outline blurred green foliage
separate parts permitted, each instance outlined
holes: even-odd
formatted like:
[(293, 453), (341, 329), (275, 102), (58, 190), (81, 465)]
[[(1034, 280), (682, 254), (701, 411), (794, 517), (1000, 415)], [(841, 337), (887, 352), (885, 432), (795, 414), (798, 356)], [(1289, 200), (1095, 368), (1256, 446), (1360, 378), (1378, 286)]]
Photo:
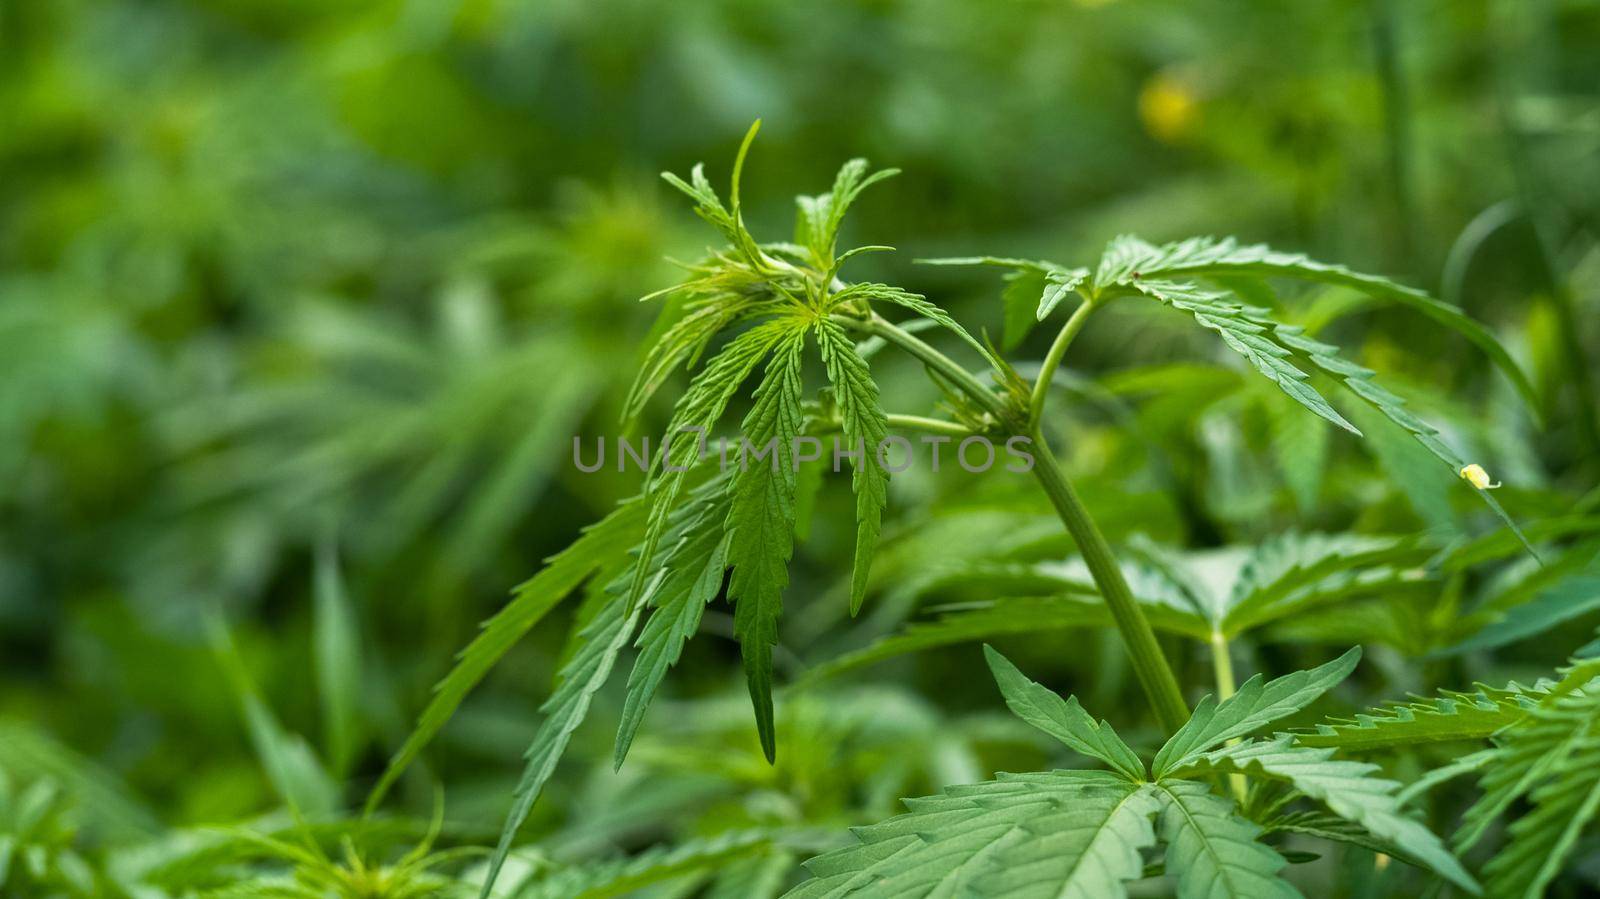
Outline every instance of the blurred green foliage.
[[(850, 239), (900, 248), (855, 261), (856, 275), (928, 294), (999, 342), (1005, 313), (989, 274), (911, 265), (912, 258), (983, 253), (1088, 261), (1112, 235), (1232, 234), (1382, 273), (1456, 303), (1494, 330), (1536, 382), (1536, 409), (1461, 338), (1337, 288), (1310, 290), (1289, 320), (1336, 338), (1506, 485), (1498, 496), (1527, 525), (1593, 512), (1600, 452), (1595, 360), (1600, 321), (1600, 5), (1582, 0), (1275, 2), (869, 0), (815, 4), (714, 0), (0, 0), (0, 838), (16, 848), (6, 896), (115, 895), (116, 883), (157, 883), (177, 896), (243, 876), (299, 878), (306, 895), (412, 895), (342, 892), (338, 873), (390, 864), (431, 891), (477, 861), (427, 850), (436, 779), (446, 795), (441, 846), (492, 843), (558, 658), (567, 617), (544, 622), (472, 696), (382, 822), (350, 817), (456, 653), (514, 585), (639, 484), (635, 473), (581, 474), (570, 463), (573, 434), (611, 434), (659, 309), (635, 299), (673, 282), (708, 237), (656, 174), (706, 160), (720, 186), (736, 139), (757, 116), (766, 123), (745, 173), (746, 213), (758, 233), (787, 234), (793, 193), (820, 191), (852, 155), (905, 170), (851, 212)], [(900, 659), (780, 703), (780, 763), (766, 767), (746, 721), (731, 615), (714, 606), (681, 665), (622, 773), (610, 775), (609, 727), (585, 727), (528, 829), (521, 876), (589, 877), (579, 863), (668, 841), (747, 834), (714, 850), (718, 874), (686, 887), (734, 897), (792, 883), (795, 863), (911, 795), (1049, 761), (1052, 750), (1004, 719), (971, 645)], [(1089, 329), (1060, 380), (1058, 433), (1087, 504), (1119, 546), (1154, 541), (1214, 572), (1286, 529), (1456, 541), (1495, 530), (1473, 497), (1390, 424), (1350, 409), (1368, 444), (1334, 432), (1220, 359), (1213, 342), (1161, 309), (1115, 309)], [(988, 575), (936, 584), (930, 562), (1061, 562), (1073, 547), (1028, 486), (965, 474), (897, 476), (868, 610), (849, 619), (849, 478), (832, 478), (794, 566), (777, 665), (781, 681), (897, 631), (927, 603), (995, 599)], [(1550, 569), (1519, 561), (1447, 573), (1244, 650), (1265, 671), (1322, 660), (1292, 632), (1382, 646), (1340, 702), (1352, 708), (1415, 690), (1544, 675), (1587, 640), (1600, 614), (1574, 607), (1556, 629), (1476, 631), (1591, 568), (1593, 536), (1554, 529)], [(1139, 696), (1110, 634), (1046, 629), (1006, 648), (1097, 709), (1136, 709)], [(886, 395), (933, 401), (917, 367), (887, 356), (874, 368)], [(310, 856), (281, 809), (292, 795), (330, 828)], [(195, 826), (251, 827), (246, 849)], [(1208, 661), (1180, 650), (1178, 666), (1208, 684)], [(1012, 357), (1040, 359), (1050, 335), (1035, 332)], [(621, 693), (610, 689), (594, 717), (615, 720)], [(1340, 890), (1362, 896), (1366, 874), (1346, 872)], [(646, 430), (659, 430), (671, 404), (656, 400)]]

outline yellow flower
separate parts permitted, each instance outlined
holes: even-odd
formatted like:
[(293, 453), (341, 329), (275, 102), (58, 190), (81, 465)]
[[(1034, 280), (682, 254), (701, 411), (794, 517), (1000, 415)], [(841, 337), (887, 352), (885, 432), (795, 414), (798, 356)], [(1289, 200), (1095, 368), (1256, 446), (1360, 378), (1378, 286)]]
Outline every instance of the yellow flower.
[(1162, 72), (1151, 77), (1141, 89), (1138, 99), (1138, 112), (1147, 131), (1158, 140), (1170, 143), (1182, 138), (1192, 130), (1199, 118), (1199, 101), (1195, 92), (1187, 81), (1170, 73)]
[(1496, 489), (1503, 485), (1499, 482), (1491, 482), (1490, 477), (1483, 467), (1475, 462), (1460, 469), (1460, 476), (1470, 482), (1478, 490)]

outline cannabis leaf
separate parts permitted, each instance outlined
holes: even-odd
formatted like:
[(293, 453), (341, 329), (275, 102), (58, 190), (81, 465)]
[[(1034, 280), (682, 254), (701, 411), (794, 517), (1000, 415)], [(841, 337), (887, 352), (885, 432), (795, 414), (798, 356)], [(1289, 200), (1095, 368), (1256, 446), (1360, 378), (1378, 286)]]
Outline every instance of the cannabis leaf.
[(1241, 774), (1250, 777), (1282, 780), (1301, 793), (1326, 805), (1335, 815), (1361, 826), (1370, 834), (1404, 848), (1407, 853), (1466, 890), (1475, 891), (1475, 882), (1432, 832), (1402, 813), (1396, 794), (1400, 783), (1371, 776), (1380, 769), (1375, 765), (1331, 758), (1334, 751), (1293, 745), (1293, 736), (1282, 735), (1270, 740), (1246, 742), (1210, 752), (1179, 765), (1174, 775)]
[(1479, 843), (1518, 800), (1525, 800), (1532, 808), (1509, 826), (1507, 844), (1494, 855), (1482, 871), (1492, 896), (1541, 896), (1600, 809), (1600, 692), (1593, 688), (1600, 666), (1592, 662), (1578, 662), (1569, 670), (1561, 685), (1554, 686), (1522, 720), (1501, 731), (1481, 764), (1483, 796), (1466, 812), (1455, 843), (1463, 851)]
[(856, 499), (857, 534), (851, 584), (850, 604), (852, 613), (859, 609), (866, 593), (871, 563), (881, 529), (881, 514), (887, 499), (888, 473), (876, 462), (877, 449), (887, 435), (887, 419), (879, 404), (878, 391), (867, 364), (840, 325), (830, 319), (822, 318), (817, 321), (816, 336), (829, 380), (833, 385), (846, 439), (851, 443), (853, 475), (852, 484)]
[(560, 670), (558, 687), (540, 709), (546, 716), (525, 755), (525, 769), (513, 795), (513, 805), (491, 858), (489, 868), (479, 898), (488, 898), (514, 839), (553, 772), (574, 731), (586, 716), (590, 702), (609, 675), (618, 655), (631, 637), (643, 606), (632, 607), (620, 591), (599, 612), (580, 634), (582, 645)]
[(525, 899), (597, 899), (627, 895), (656, 884), (697, 873), (703, 874), (723, 868), (742, 859), (757, 858), (769, 852), (787, 836), (783, 831), (755, 829), (729, 831), (709, 838), (688, 840), (678, 844), (658, 846), (628, 858), (576, 864), (559, 869), (524, 886), (514, 894)]
[(543, 617), (592, 575), (605, 582), (627, 566), (627, 552), (641, 537), (647, 508), (640, 497), (622, 502), (611, 514), (587, 528), (573, 544), (548, 560), (540, 572), (515, 590), (512, 602), (484, 624), (482, 632), (460, 653), (455, 667), (438, 684), (415, 729), (393, 757), (367, 799), (368, 814), (375, 809), (398, 778), (445, 725), (470, 690)]
[(801, 353), (804, 343), (804, 321), (779, 339), (753, 407), (743, 423), (743, 432), (758, 454), (764, 449), (771, 463), (762, 465), (759, 454), (754, 462), (741, 450), (726, 529), (728, 534), (727, 563), (733, 568), (728, 593), (735, 606), (735, 632), (741, 644), (748, 683), (763, 750), (770, 762), (776, 755), (772, 700), (772, 649), (776, 642), (782, 595), (788, 581), (787, 568), (794, 542), (795, 514), (795, 486), (794, 439), (801, 429)]
[(1376, 708), (1350, 719), (1331, 719), (1317, 725), (1313, 731), (1297, 734), (1296, 741), (1305, 746), (1334, 748), (1351, 752), (1377, 751), (1420, 744), (1485, 739), (1526, 717), (1547, 689), (1512, 684), (1501, 689), (1479, 685), (1474, 691), (1441, 691), (1439, 696)]
[(1213, 793), (1207, 785), (1190, 781), (1162, 781), (1154, 787), (1161, 799), (1162, 837), (1167, 846), (1166, 869), (1177, 877), (1179, 899), (1225, 899), (1229, 897), (1298, 897), (1300, 893), (1276, 874), (1288, 862), (1271, 848), (1257, 841), (1263, 828), (1237, 814), (1231, 801)]
[(984, 648), (986, 660), (1008, 706), (1014, 714), (1078, 752), (1103, 761), (1132, 780), (1144, 779), (1146, 773), (1144, 764), (1105, 721), (1097, 722), (1082, 709), (1075, 697), (1066, 699), (1027, 678), (1011, 663), (987, 644)]
[(727, 477), (716, 477), (695, 492), (685, 508), (682, 536), (663, 563), (665, 574), (659, 588), (653, 593), (652, 610), (636, 644), (640, 650), (630, 676), (615, 745), (614, 764), (620, 768), (647, 709), (668, 669), (677, 662), (685, 643), (697, 632), (705, 607), (721, 591), (727, 560), (727, 540), (724, 529), (730, 503)]
[(1016, 349), (1037, 322), (1042, 322), (1065, 299), (1086, 282), (1090, 274), (1087, 268), (1067, 268), (1047, 261), (987, 256), (916, 260), (920, 263), (938, 265), (986, 265), (1009, 269), (1003, 279), (1008, 283), (1001, 296), (1005, 311), (1003, 347), (1007, 350)]
[(1158, 778), (1180, 768), (1202, 753), (1231, 739), (1244, 736), (1305, 707), (1343, 680), (1353, 671), (1361, 656), (1360, 647), (1354, 647), (1338, 658), (1308, 671), (1297, 672), (1269, 681), (1259, 674), (1252, 676), (1234, 694), (1218, 703), (1208, 696), (1195, 709), (1189, 721), (1163, 745), (1154, 760), (1153, 770)]
[[(805, 863), (815, 878), (793, 890), (790, 897), (1001, 895), (1103, 897), (1127, 896), (1126, 883), (1144, 876), (1143, 852), (1161, 842), (1166, 848), (1165, 873), (1177, 879), (1179, 897), (1299, 896), (1278, 874), (1288, 861), (1262, 839), (1268, 831), (1216, 791), (1217, 773), (1238, 774), (1268, 790), (1287, 791), (1265, 804), (1276, 826), (1372, 846), (1397, 847), (1396, 857), (1419, 861), (1471, 892), (1478, 887), (1433, 834), (1402, 813), (1397, 783), (1372, 776), (1376, 766), (1330, 758), (1333, 751), (1295, 746), (1288, 735), (1224, 745), (1307, 705), (1352, 671), (1360, 652), (1354, 649), (1327, 665), (1268, 681), (1256, 676), (1222, 704), (1204, 700), (1193, 717), (1162, 749), (1150, 770), (1106, 722), (1093, 720), (1074, 699), (1064, 699), (1025, 677), (1014, 665), (986, 646), (986, 656), (1008, 706), (1022, 718), (1077, 751), (1107, 763), (1112, 771), (1067, 770), (1032, 774), (999, 774), (995, 780), (945, 789), (944, 795), (906, 801), (909, 813), (854, 831), (860, 844), (825, 854)], [(1289, 818), (1282, 808), (1298, 799), (1326, 809), (1322, 817)]]
[(1345, 267), (1317, 262), (1301, 254), (1277, 252), (1264, 245), (1239, 245), (1236, 240), (1199, 237), (1157, 247), (1135, 237), (1124, 235), (1113, 240), (1105, 251), (1092, 281), (1097, 292), (1138, 279), (1240, 275), (1259, 277), (1283, 277), (1344, 286), (1409, 307), (1470, 340), (1507, 374), (1532, 409), (1540, 408), (1536, 393), (1530, 381), (1492, 333), (1454, 306), (1380, 276), (1355, 272)]

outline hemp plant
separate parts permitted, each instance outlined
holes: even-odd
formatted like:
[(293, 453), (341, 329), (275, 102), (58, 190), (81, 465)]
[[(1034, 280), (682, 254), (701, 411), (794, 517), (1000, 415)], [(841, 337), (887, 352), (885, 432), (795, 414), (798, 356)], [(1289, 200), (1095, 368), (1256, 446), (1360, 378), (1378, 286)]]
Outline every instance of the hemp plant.
[[(852, 614), (863, 605), (891, 475), (878, 453), (896, 431), (1030, 442), (1031, 473), (1069, 533), (1167, 742), (1150, 768), (1109, 729), (990, 656), (1008, 702), (1026, 719), (1115, 770), (1027, 776), (956, 790), (864, 835), (863, 847), (819, 858), (801, 895), (945, 895), (965, 889), (1020, 895), (1113, 895), (1147, 870), (1140, 851), (1155, 844), (1148, 820), (1159, 812), (1169, 873), (1183, 896), (1286, 895), (1293, 890), (1275, 874), (1285, 861), (1243, 814), (1276, 815), (1302, 800), (1333, 814), (1302, 819), (1299, 832), (1349, 839), (1424, 865), (1466, 889), (1477, 886), (1429, 831), (1400, 813), (1392, 782), (1370, 778), (1371, 766), (1339, 761), (1281, 738), (1237, 742), (1307, 703), (1349, 673), (1355, 657), (1266, 683), (1256, 676), (1235, 692), (1230, 667), (1219, 697), (1192, 710), (1119, 561), (1045, 437), (1047, 402), (1056, 372), (1091, 316), (1114, 303), (1155, 303), (1185, 313), (1311, 414), (1360, 435), (1320, 390), (1341, 389), (1399, 427), (1462, 478), (1522, 538), (1489, 491), (1494, 485), (1363, 367), (1252, 302), (1281, 278), (1340, 285), (1416, 311), (1481, 347), (1525, 393), (1528, 382), (1491, 334), (1456, 308), (1389, 280), (1261, 247), (1204, 237), (1158, 246), (1128, 235), (1115, 238), (1092, 268), (997, 256), (933, 261), (1005, 268), (1007, 323), (1036, 324), (1072, 307), (1031, 381), (929, 299), (891, 285), (845, 279), (847, 262), (882, 245), (839, 250), (840, 223), (866, 188), (896, 173), (847, 162), (825, 194), (800, 197), (792, 242), (760, 242), (746, 226), (739, 182), (758, 122), (737, 151), (726, 203), (698, 165), (686, 180), (666, 174), (725, 244), (688, 268), (686, 279), (651, 296), (675, 296), (682, 313), (651, 346), (625, 406), (632, 421), (675, 371), (699, 367), (674, 409), (642, 489), (548, 562), (466, 648), (368, 798), (374, 808), (495, 661), (568, 595), (584, 588), (576, 627), (481, 890), (488, 896), (509, 850), (590, 704), (630, 644), (636, 647), (613, 758), (621, 766), (653, 697), (719, 595), (731, 603), (759, 740), (769, 762), (776, 754), (773, 657), (796, 530), (812, 479), (799, 477), (798, 438), (839, 431), (850, 445), (856, 526), (848, 602)], [(870, 340), (918, 360), (944, 396), (943, 416), (888, 411), (862, 344)], [(737, 429), (747, 443), (774, 449), (769, 463), (715, 471), (701, 460), (702, 441), (672, 437), (715, 433), (735, 397), (753, 380), (753, 400)], [(946, 331), (981, 364), (976, 372), (921, 336), (926, 326)], [(830, 385), (814, 399), (804, 394), (804, 359), (815, 352)], [(897, 322), (903, 313), (932, 325)]]

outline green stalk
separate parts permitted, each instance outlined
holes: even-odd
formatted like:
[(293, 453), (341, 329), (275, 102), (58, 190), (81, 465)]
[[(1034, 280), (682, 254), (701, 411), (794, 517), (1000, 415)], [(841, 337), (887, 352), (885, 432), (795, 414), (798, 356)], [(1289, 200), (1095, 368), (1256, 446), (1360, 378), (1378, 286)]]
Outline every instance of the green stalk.
[(875, 314), (869, 320), (854, 320), (857, 326), (894, 344), (918, 359), (952, 383), (999, 420), (1003, 421), (1007, 417), (1008, 410), (1004, 400), (961, 365), (909, 332)]
[[(1134, 671), (1166, 733), (1172, 734), (1189, 718), (1189, 711), (1173, 673), (1108, 544), (1068, 480), (1034, 420), (1027, 432), (1038, 458), (1032, 470), (1074, 540), (1116, 624), (1133, 663)], [(881, 337), (924, 362), (1003, 422), (1010, 417), (1005, 401), (957, 363), (920, 339), (876, 315), (867, 320), (853, 319), (849, 323)], [(1092, 304), (1085, 302), (1073, 315), (1058, 336), (1033, 391), (1034, 407), (1042, 409), (1042, 396), (1047, 392), (1049, 380), (1069, 345), (1086, 320)]]
[(961, 423), (928, 417), (890, 413), (885, 416), (888, 426), (893, 429), (908, 430), (958, 437), (970, 436), (973, 432)]
[[(1227, 637), (1219, 631), (1213, 631), (1210, 640), (1218, 702), (1225, 700), (1236, 693), (1236, 680)], [(1239, 802), (1243, 805), (1247, 798), (1248, 785), (1245, 777), (1240, 774), (1230, 774), (1228, 780), (1232, 791)], [(1240, 742), (1238, 738), (1228, 741), (1228, 745), (1234, 745)]]
[(1174, 675), (1156, 639), (1154, 632), (1132, 594), (1107, 542), (1062, 471), (1059, 463), (1036, 425), (1030, 434), (1038, 460), (1032, 470), (1073, 538), (1120, 632), (1138, 678), (1166, 733), (1172, 734), (1188, 720), (1189, 711)]
[(1053, 342), (1046, 355), (1032, 390), (1030, 401), (1029, 422), (1035, 424), (1040, 422), (1052, 379), (1069, 346), (1087, 321), (1094, 305), (1086, 299), (1074, 311)]

